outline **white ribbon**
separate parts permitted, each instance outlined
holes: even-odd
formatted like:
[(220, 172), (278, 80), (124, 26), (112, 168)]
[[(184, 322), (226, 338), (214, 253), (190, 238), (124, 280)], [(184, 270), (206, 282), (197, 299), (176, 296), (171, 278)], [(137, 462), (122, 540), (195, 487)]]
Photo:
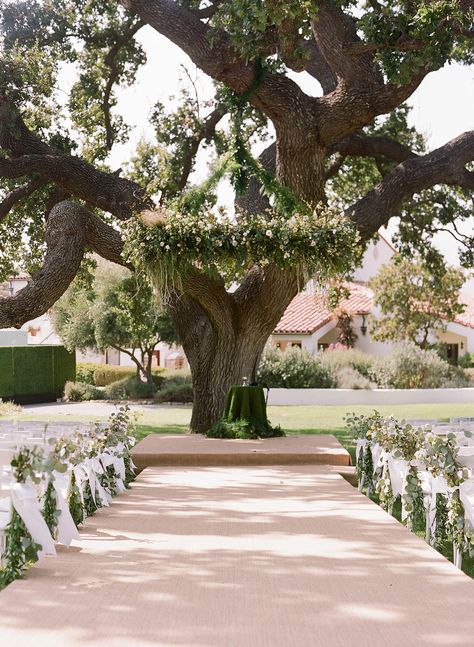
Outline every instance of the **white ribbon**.
[(464, 508), (465, 518), (471, 530), (474, 529), (474, 479), (469, 479), (460, 484), (459, 489), (460, 499)]
[(70, 512), (66, 499), (69, 486), (70, 477), (70, 473), (59, 473), (54, 470), (52, 483), (55, 491), (57, 508), (60, 512), (57, 528), (57, 542), (68, 547), (74, 539), (79, 541), (80, 537), (73, 519)]
[[(105, 490), (100, 483), (97, 477), (97, 474), (103, 474), (104, 472), (101, 464), (98, 458), (94, 457), (95, 458), (90, 458), (83, 462), (82, 465), (87, 474), (88, 479), (94, 503), (99, 507), (101, 505), (108, 506), (112, 499), (110, 495)], [(96, 493), (98, 493), (101, 503), (98, 503), (96, 499)]]
[(363, 438), (359, 438), (357, 439), (356, 450), (356, 461), (358, 461), (361, 450), (364, 451), (367, 444), (367, 439)]
[(376, 443), (371, 446), (372, 459), (373, 465), (373, 469), (374, 473), (380, 466), (383, 466), (383, 463), (380, 462), (381, 457), (384, 452), (383, 448), (382, 447), (379, 443)]
[(24, 483), (13, 483), (11, 490), (11, 497), (13, 506), (23, 521), (34, 542), (41, 545), (41, 549), (38, 554), (39, 557), (56, 554), (54, 542), (47, 525), (41, 513), (41, 509), (35, 489), (32, 485)]

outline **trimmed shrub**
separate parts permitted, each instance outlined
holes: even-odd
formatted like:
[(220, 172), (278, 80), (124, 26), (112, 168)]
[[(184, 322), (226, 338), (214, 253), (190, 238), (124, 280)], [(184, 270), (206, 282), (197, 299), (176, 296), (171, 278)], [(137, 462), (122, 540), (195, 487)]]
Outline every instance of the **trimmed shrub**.
[(338, 348), (336, 349), (328, 349), (319, 354), (319, 356), (322, 366), (325, 368), (335, 377), (340, 370), (348, 367), (353, 369), (363, 376), (368, 377), (374, 360), (374, 358), (359, 350), (350, 348), (342, 349)]
[(104, 392), (107, 399), (116, 400), (137, 399), (152, 399), (156, 391), (156, 387), (140, 380), (137, 380), (135, 376), (127, 377), (107, 385)]
[(346, 389), (372, 389), (378, 386), (358, 371), (350, 366), (346, 366), (338, 369), (334, 374), (337, 384), (337, 388)]
[(90, 384), (79, 382), (67, 382), (64, 391), (64, 399), (68, 401), (74, 402), (96, 400), (104, 399), (104, 392)]
[(88, 384), (95, 385), (94, 376), (95, 371), (101, 369), (102, 365), (97, 363), (78, 363), (76, 367), (76, 381), (79, 382)]
[(31, 345), (27, 346), (0, 347), (0, 398), (8, 398), (20, 403), (44, 402), (53, 401), (62, 396), (65, 383), (75, 379), (75, 372), (76, 366), (74, 353), (69, 353), (63, 346), (49, 345)]
[(136, 368), (131, 366), (122, 366), (102, 365), (94, 371), (94, 381), (95, 385), (105, 387), (113, 383), (124, 380), (126, 378), (136, 376)]
[(271, 388), (331, 388), (335, 386), (335, 381), (327, 369), (321, 363), (319, 356), (313, 357), (306, 351), (292, 347), (282, 352), (277, 349), (269, 349), (265, 352), (261, 361), (258, 373), (259, 382)]
[(474, 383), (474, 368), (466, 368), (465, 370), (464, 368), (464, 373), (467, 377), (470, 382), (468, 386), (472, 386)]
[(411, 341), (398, 345), (389, 355), (375, 359), (370, 374), (379, 386), (404, 389), (429, 388), (444, 388), (468, 386), (468, 380), (461, 368), (452, 366), (442, 359), (435, 350), (423, 350)]
[(194, 399), (194, 395), (192, 385), (184, 383), (185, 384), (171, 384), (163, 388), (157, 393), (155, 394), (154, 401), (157, 403), (192, 403)]
[[(94, 382), (96, 386), (107, 386), (115, 382), (123, 380), (126, 378), (136, 378), (136, 366), (130, 366), (98, 365), (100, 366), (94, 372)], [(153, 380), (158, 389), (160, 386), (161, 375), (163, 374), (163, 369), (155, 368), (152, 372)]]

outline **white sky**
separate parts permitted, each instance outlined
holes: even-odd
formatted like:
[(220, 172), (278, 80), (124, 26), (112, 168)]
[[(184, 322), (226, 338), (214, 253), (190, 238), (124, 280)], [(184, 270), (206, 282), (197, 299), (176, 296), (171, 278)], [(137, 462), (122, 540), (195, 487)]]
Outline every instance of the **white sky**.
[[(185, 65), (195, 81), (202, 100), (212, 95), (213, 89), (210, 80), (196, 68), (180, 49), (149, 27), (144, 27), (137, 36), (147, 52), (148, 64), (139, 72), (137, 82), (133, 88), (119, 90), (119, 109), (128, 123), (133, 126), (129, 142), (114, 149), (111, 160), (114, 167), (118, 167), (130, 158), (130, 152), (140, 138), (152, 136), (147, 122), (151, 109), (158, 99), (167, 105), (169, 96), (178, 94), (180, 76), (185, 79), (181, 65)], [(474, 129), (474, 95), (473, 68), (453, 64), (427, 76), (408, 102), (413, 106), (411, 122), (427, 137), (429, 148), (434, 149), (465, 131)], [(457, 263), (456, 242), (447, 234), (439, 236), (436, 242), (450, 263)], [(306, 74), (292, 75), (308, 93), (320, 94), (318, 84)], [(200, 161), (196, 176), (201, 180), (206, 174), (206, 166), (204, 158)], [(229, 188), (224, 187), (220, 196), (225, 202), (230, 196)], [(64, 78), (64, 87), (74, 82), (70, 75), (68, 79)], [(396, 222), (388, 227), (388, 235), (393, 232)], [(465, 230), (474, 228), (473, 217)]]

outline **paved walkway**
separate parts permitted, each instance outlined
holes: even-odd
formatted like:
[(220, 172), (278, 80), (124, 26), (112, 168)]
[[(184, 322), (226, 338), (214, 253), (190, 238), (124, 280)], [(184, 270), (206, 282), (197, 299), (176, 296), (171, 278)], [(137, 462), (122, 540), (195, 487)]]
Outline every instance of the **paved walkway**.
[(31, 569), (26, 580), (15, 582), (0, 594), (0, 643), (6, 647), (445, 647), (468, 647), (474, 644), (474, 582), (335, 474), (312, 466), (236, 468), (147, 468), (129, 492), (117, 498), (111, 508), (102, 510), (85, 524), (82, 548), (62, 551), (57, 558), (47, 558)]

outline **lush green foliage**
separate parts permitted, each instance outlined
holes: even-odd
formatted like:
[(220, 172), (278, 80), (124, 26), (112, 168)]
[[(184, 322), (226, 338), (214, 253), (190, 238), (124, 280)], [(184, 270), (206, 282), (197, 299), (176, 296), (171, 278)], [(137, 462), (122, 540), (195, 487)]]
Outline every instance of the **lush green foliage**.
[[(93, 382), (96, 386), (100, 386), (102, 387), (107, 386), (113, 383), (126, 378), (136, 376), (136, 368), (130, 366), (100, 365), (97, 365), (93, 375)], [(161, 372), (159, 369), (153, 369), (153, 377), (159, 379)]]
[(352, 348), (344, 349), (335, 348), (326, 350), (319, 355), (322, 365), (331, 372), (335, 373), (341, 369), (349, 367), (357, 371), (363, 376), (368, 377), (373, 361), (373, 357), (361, 351)]
[(105, 387), (105, 398), (113, 400), (142, 399), (148, 399), (153, 398), (156, 389), (153, 383), (152, 384), (141, 381), (134, 376), (130, 376), (117, 381), (112, 382)]
[(71, 402), (75, 402), (95, 400), (99, 400), (104, 399), (104, 392), (89, 383), (77, 381), (78, 382), (67, 382), (64, 389), (64, 399)]
[(239, 439), (252, 439), (276, 437), (286, 436), (284, 432), (279, 426), (273, 428), (270, 423), (264, 424), (261, 420), (252, 419), (238, 420), (230, 422), (224, 419), (217, 422), (206, 435), (210, 438)]
[(93, 348), (103, 351), (111, 346), (133, 356), (139, 372), (151, 383), (152, 379), (151, 368), (152, 354), (159, 341), (174, 343), (177, 339), (169, 316), (157, 308), (153, 300), (151, 289), (146, 285), (140, 282), (126, 270), (111, 268), (110, 264), (101, 264), (95, 274), (92, 286), (84, 285), (80, 280), (75, 281), (53, 309), (53, 324), (67, 347), (82, 350)]
[(94, 374), (96, 370), (100, 369), (103, 365), (98, 363), (84, 362), (76, 364), (76, 380), (79, 382), (85, 383), (93, 385), (95, 384), (94, 378)]
[(411, 260), (397, 255), (392, 258), (391, 262), (381, 267), (378, 273), (370, 282), (370, 286), (374, 291), (374, 299), (383, 314), (372, 321), (372, 336), (375, 340), (386, 341), (410, 340), (423, 347), (427, 346), (432, 336), (445, 329), (445, 322), (453, 321), (456, 315), (463, 312), (464, 306), (459, 303), (459, 292), (465, 280), (464, 272), (452, 266), (436, 274), (418, 259)]
[(313, 357), (308, 353), (297, 348), (289, 348), (282, 352), (277, 349), (267, 349), (263, 356), (259, 367), (258, 376), (259, 382), (271, 388), (330, 388), (335, 386), (335, 381), (318, 357)]
[(387, 388), (413, 389), (418, 388), (440, 388), (468, 386), (468, 381), (462, 370), (450, 365), (442, 359), (435, 350), (426, 350), (422, 349), (412, 342), (408, 342), (398, 345), (390, 354), (375, 359), (370, 373), (380, 386)]
[(194, 394), (192, 384), (174, 384), (170, 383), (155, 394), (154, 399), (156, 403), (190, 403), (194, 401)]

